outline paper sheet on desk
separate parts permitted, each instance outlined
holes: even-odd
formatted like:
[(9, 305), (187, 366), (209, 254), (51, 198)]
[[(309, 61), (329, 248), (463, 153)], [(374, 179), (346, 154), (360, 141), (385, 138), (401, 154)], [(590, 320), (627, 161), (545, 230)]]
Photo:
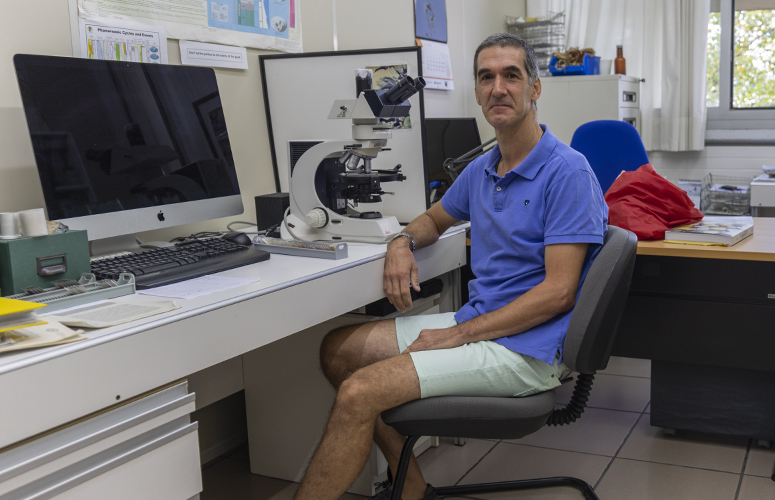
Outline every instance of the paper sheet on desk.
[(101, 328), (118, 325), (176, 309), (180, 307), (172, 301), (146, 302), (113, 301), (110, 300), (56, 312), (46, 317), (49, 321), (54, 320), (69, 326), (92, 328)]
[(205, 276), (193, 279), (173, 284), (146, 290), (136, 291), (141, 294), (172, 298), (189, 299), (216, 292), (227, 290), (259, 281), (259, 277), (240, 278), (215, 276)]

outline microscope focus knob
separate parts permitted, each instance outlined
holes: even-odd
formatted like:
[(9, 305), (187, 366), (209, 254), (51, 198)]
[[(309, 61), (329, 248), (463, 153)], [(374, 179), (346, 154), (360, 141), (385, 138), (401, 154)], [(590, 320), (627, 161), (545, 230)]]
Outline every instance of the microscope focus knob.
[(326, 226), (328, 222), (328, 216), (325, 210), (321, 208), (315, 208), (305, 215), (305, 223), (312, 227), (317, 228), (322, 228)]

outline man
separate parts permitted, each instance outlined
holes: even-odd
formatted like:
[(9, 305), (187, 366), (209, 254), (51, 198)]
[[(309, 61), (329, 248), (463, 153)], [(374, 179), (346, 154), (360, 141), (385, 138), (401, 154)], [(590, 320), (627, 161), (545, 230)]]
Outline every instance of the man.
[[(374, 438), (395, 473), (404, 438), (380, 420), (380, 412), (415, 399), (442, 395), (523, 396), (556, 387), (565, 368), (561, 363), (564, 337), (580, 285), (602, 244), (606, 232), (607, 210), (600, 187), (584, 157), (556, 139), (536, 118), (536, 103), (542, 91), (533, 49), (516, 35), (496, 34), (483, 41), (474, 56), (475, 95), (488, 123), (494, 127), (498, 146), (469, 165), (441, 199), (388, 245), (383, 285), (390, 302), (401, 312), (411, 308), (410, 287), (420, 290), (413, 250), (432, 244), (457, 220), (471, 220), (471, 266), (477, 278), (469, 283), (470, 301), (456, 313), (407, 317), (337, 329), (327, 335), (321, 347), (321, 367), (338, 393), (325, 434), (311, 461), (296, 499), (337, 499), (360, 473)], [(403, 500), (436, 499), (435, 491), (425, 480), (413, 457), (402, 496)], [(376, 497), (389, 498), (386, 491)]]

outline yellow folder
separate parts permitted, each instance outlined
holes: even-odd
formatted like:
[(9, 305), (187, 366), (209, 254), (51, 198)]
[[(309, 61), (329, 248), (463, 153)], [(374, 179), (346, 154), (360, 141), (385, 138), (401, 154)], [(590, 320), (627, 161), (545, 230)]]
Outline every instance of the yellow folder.
[(0, 333), (5, 331), (37, 325), (46, 324), (46, 322), (38, 318), (35, 310), (45, 306), (45, 304), (40, 304), (26, 301), (4, 298), (0, 297)]

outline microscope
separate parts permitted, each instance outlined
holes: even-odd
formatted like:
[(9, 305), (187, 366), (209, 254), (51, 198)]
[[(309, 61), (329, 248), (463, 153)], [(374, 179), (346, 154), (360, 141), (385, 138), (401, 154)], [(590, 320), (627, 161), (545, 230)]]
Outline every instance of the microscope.
[(372, 90), (370, 75), (363, 74), (356, 77), (357, 98), (335, 100), (327, 119), (348, 119), (352, 121), (352, 141), (324, 141), (306, 150), (297, 161), (290, 174), (290, 203), (285, 230), (294, 238), (303, 240), (354, 241), (372, 243), (386, 243), (402, 230), (395, 216), (384, 216), (376, 211), (357, 211), (358, 205), (382, 202), (382, 195), (395, 194), (382, 190), (382, 183), (406, 180), (400, 164), (391, 169), (381, 170), (372, 168), (372, 162), (381, 151), (390, 150), (386, 147), (392, 133), (390, 125), (381, 122), (381, 118), (399, 118), (409, 116), (410, 107), (409, 98), (425, 87), (425, 79), (406, 76), (388, 89)]

